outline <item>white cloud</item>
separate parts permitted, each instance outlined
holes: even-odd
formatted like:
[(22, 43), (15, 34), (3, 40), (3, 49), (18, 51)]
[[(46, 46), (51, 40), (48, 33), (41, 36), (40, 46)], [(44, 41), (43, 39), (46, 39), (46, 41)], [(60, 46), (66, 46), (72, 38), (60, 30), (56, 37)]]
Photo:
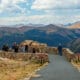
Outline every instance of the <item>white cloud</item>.
[[(8, 25), (13, 24), (21, 24), (21, 23), (25, 24), (30, 23), (39, 24), (43, 23), (41, 24), (51, 24), (49, 23), (54, 24), (52, 23), (57, 24), (66, 24), (72, 22), (80, 21), (80, 15), (67, 16), (61, 15), (62, 16), (57, 15), (53, 16), (55, 15), (37, 15), (33, 16), (24, 16), (12, 17), (8, 18), (10, 17), (6, 18), (0, 18), (0, 25), (4, 25), (3, 24), (5, 25), (10, 24)], [(67, 18), (66, 19), (66, 17), (67, 17)]]
[[(0, 4), (0, 12), (2, 12), (7, 5), (8, 5), (10, 1), (8, 0), (2, 0)], [(9, 1), (9, 2), (8, 3), (8, 1)]]
[(28, 0), (13, 0), (12, 2), (14, 3), (25, 2)]
[[(2, 0), (0, 4), (0, 13), (4, 11), (9, 8), (9, 9), (10, 10), (15, 9), (15, 8), (21, 10), (23, 12), (24, 9), (19, 6), (18, 3), (22, 3), (26, 2), (27, 4), (27, 0)], [(9, 7), (14, 7), (12, 8)]]
[(50, 9), (63, 8), (75, 8), (80, 7), (80, 0), (41, 0), (43, 1), (39, 0), (35, 0), (35, 1), (32, 6), (32, 9)]
[[(33, 9), (37, 9), (39, 12), (39, 10), (42, 11), (42, 10), (46, 12), (44, 14), (43, 11), (41, 15), (34, 15), (33, 16), (33, 12), (34, 14), (38, 14), (36, 12), (36, 10), (33, 10), (32, 9), (32, 14), (29, 15), (31, 16), (26, 16), (26, 13), (31, 13), (31, 12), (31, 11), (28, 11), (26, 7), (26, 6), (23, 8), (19, 5), (17, 4), (22, 3), (26, 3), (27, 6), (28, 5), (27, 1), (29, 0), (2, 0), (0, 4), (0, 12), (1, 14), (4, 10), (5, 14), (8, 14), (7, 17), (3, 18), (0, 18), (0, 25), (3, 24), (14, 24), (18, 23), (16, 24), (21, 23), (36, 23), (34, 24), (43, 23), (45, 24), (48, 23), (46, 24), (51, 23), (60, 23), (58, 24), (65, 23), (79, 21), (80, 21), (80, 13), (78, 9), (78, 11), (72, 10), (71, 9), (74, 8), (72, 9), (76, 8), (80, 8), (80, 0), (34, 0), (34, 1), (31, 8)], [(65, 8), (69, 8), (70, 10), (66, 10)], [(11, 17), (13, 16), (12, 14), (14, 14), (15, 17)], [(16, 11), (20, 11), (19, 13)], [(10, 17), (9, 17), (10, 15), (12, 16)], [(59, 9), (60, 7), (60, 11)]]

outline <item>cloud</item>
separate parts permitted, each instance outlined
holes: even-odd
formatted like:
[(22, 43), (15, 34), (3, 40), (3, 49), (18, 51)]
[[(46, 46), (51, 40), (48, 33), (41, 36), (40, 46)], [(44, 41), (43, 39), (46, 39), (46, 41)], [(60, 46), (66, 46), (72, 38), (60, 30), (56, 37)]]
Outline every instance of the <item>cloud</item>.
[(27, 0), (14, 0), (12, 1), (14, 4), (22, 2), (27, 2)]
[[(57, 24), (66, 24), (72, 22), (72, 23), (78, 21), (80, 21), (80, 15), (76, 15), (70, 16), (66, 15), (68, 16), (60, 15), (62, 16), (56, 15), (35, 15), (31, 16), (24, 16), (12, 17), (8, 18), (10, 17), (6, 18), (0, 18), (0, 25), (4, 25), (2, 24), (6, 25), (17, 24), (22, 24), (20, 23), (25, 24), (31, 23), (38, 24), (42, 24), (40, 23), (45, 24), (51, 24), (49, 23), (54, 24), (52, 23)], [(66, 19), (66, 17), (67, 17), (67, 18)]]
[(80, 0), (1, 0), (0, 5), (0, 24), (12, 24), (25, 23), (23, 24), (29, 23), (33, 23), (37, 24), (40, 23), (38, 24), (42, 23), (45, 24), (52, 23), (65, 24), (63, 23), (73, 22), (80, 21)]
[(75, 8), (80, 8), (80, 0), (41, 0), (43, 1), (39, 0), (35, 0), (35, 1), (32, 6), (32, 9), (67, 9), (65, 8), (69, 9), (72, 8), (70, 9)]
[(13, 11), (11, 10), (15, 11), (13, 10), (21, 10), (21, 12), (24, 12), (24, 9), (20, 7), (22, 6), (17, 5), (20, 3), (27, 3), (28, 0), (1, 0), (0, 7), (0, 13), (5, 12), (5, 10)]

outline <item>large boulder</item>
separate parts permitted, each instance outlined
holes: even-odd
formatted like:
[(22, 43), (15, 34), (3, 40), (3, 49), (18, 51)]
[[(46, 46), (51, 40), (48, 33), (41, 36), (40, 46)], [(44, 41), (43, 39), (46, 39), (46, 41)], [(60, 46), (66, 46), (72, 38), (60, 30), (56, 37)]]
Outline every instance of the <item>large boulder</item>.
[(39, 53), (46, 53), (47, 51), (47, 46), (48, 48), (47, 44), (37, 42), (37, 41), (30, 40), (26, 40), (24, 41), (19, 45), (25, 45), (23, 46), (27, 45), (29, 49), (29, 52), (32, 52), (32, 49), (35, 48), (36, 52)]

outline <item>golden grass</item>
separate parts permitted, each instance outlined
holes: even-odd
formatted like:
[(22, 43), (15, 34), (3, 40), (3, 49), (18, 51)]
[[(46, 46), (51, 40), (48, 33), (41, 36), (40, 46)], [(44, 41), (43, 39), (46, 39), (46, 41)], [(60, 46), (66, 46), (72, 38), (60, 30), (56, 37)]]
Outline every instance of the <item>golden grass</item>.
[(25, 77), (30, 77), (34, 71), (41, 67), (41, 65), (40, 64), (32, 63), (28, 61), (24, 62), (26, 61), (19, 61), (7, 59), (2, 59), (4, 58), (0, 59), (0, 80), (20, 80), (24, 78)]
[(79, 70), (80, 73), (80, 62), (76, 63), (73, 61), (71, 61), (72, 65)]

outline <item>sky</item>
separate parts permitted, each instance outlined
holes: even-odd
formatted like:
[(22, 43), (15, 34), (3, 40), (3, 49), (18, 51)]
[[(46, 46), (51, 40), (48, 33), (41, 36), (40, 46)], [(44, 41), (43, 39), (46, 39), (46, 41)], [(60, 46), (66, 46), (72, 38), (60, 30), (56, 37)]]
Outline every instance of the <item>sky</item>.
[(31, 24), (29, 23), (36, 24), (62, 24), (73, 23), (79, 21), (80, 21), (80, 0), (0, 0), (0, 25), (5, 25), (20, 24)]

